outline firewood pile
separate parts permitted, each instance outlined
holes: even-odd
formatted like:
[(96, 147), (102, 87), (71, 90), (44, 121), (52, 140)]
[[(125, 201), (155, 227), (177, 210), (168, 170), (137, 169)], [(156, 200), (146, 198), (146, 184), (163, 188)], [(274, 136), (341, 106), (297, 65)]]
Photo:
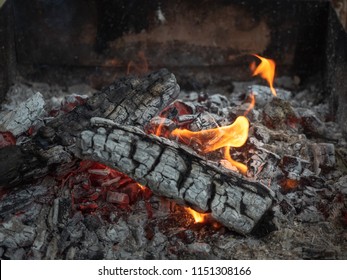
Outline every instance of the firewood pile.
[[(233, 91), (207, 92), (187, 92), (180, 89), (173, 74), (164, 69), (141, 77), (121, 78), (99, 92), (83, 87), (74, 92), (39, 84), (18, 84), (12, 87), (8, 95), (8, 102), (3, 104), (0, 121), (0, 182), (1, 188), (0, 211), (0, 256), (4, 259), (203, 259), (289, 258), (294, 259), (311, 258), (346, 259), (347, 229), (347, 144), (338, 127), (329, 114), (328, 104), (318, 86), (312, 85), (301, 90), (288, 78), (276, 88), (277, 96), (273, 95), (269, 87), (252, 82), (233, 82)], [(239, 145), (220, 146), (215, 149), (210, 148), (222, 136), (214, 134), (233, 124), (227, 134), (241, 134), (234, 128), (240, 118), (249, 128), (244, 143)], [(28, 97), (18, 103), (16, 95)], [(62, 101), (56, 98), (66, 94)]]

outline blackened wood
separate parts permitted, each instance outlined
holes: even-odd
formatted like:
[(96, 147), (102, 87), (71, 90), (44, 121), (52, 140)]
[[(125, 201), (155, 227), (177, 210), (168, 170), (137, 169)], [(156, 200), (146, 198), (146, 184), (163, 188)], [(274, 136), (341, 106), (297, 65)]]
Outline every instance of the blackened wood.
[(179, 95), (179, 88), (174, 75), (169, 72), (165, 69), (162, 70), (152, 73), (143, 78), (131, 77), (122, 78), (91, 97), (85, 104), (75, 108), (74, 110), (53, 120), (39, 130), (38, 134), (33, 140), (26, 143), (19, 147), (7, 147), (0, 149), (1, 162), (0, 165), (0, 185), (11, 185), (20, 183), (25, 179), (31, 179), (46, 175), (48, 171), (52, 170), (54, 172), (60, 166), (72, 161), (74, 157), (73, 153), (76, 139), (79, 135), (81, 131), (85, 130), (89, 125), (91, 117), (104, 117), (123, 124), (138, 126), (142, 127), (160, 111)]
[(83, 159), (89, 159), (101, 162), (126, 174), (135, 180), (151, 189), (155, 194), (172, 199), (181, 204), (187, 205), (203, 212), (211, 212), (214, 218), (231, 229), (242, 234), (249, 234), (264, 214), (272, 206), (273, 198), (272, 191), (258, 182), (252, 181), (215, 163), (210, 162), (198, 155), (191, 149), (168, 139), (146, 134), (141, 130), (132, 126), (121, 126), (107, 119), (91, 118), (92, 127), (82, 132), (77, 142), (78, 150), (78, 156)]

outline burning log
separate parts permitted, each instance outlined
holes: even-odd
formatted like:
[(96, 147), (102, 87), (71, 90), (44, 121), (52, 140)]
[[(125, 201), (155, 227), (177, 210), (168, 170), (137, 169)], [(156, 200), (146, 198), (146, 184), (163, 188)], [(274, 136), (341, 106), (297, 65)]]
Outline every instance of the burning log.
[[(150, 120), (177, 97), (179, 89), (174, 76), (166, 70), (159, 70), (142, 79), (134, 78), (125, 78), (119, 80), (92, 97), (84, 104), (67, 113), (56, 118), (40, 129), (35, 137), (22, 145), (5, 147), (0, 153), (0, 185), (12, 185), (30, 179), (41, 177), (52, 171), (56, 174), (69, 172), (77, 159), (90, 159), (103, 163), (124, 173), (141, 184), (150, 188), (155, 194), (172, 199), (181, 204), (188, 205), (199, 211), (210, 212), (215, 219), (231, 229), (242, 234), (249, 234), (273, 203), (273, 192), (260, 183), (248, 179), (220, 165), (208, 161), (189, 148), (165, 138), (145, 134), (142, 130)], [(125, 198), (111, 192), (108, 199), (124, 201)]]
[(261, 184), (247, 179), (238, 174), (212, 162), (207, 161), (189, 148), (164, 138), (146, 134), (136, 127), (130, 126), (123, 126), (106, 119), (92, 118), (91, 122), (93, 127), (82, 132), (77, 144), (79, 150), (78, 157), (85, 159), (90, 159), (101, 162), (126, 174), (141, 184), (150, 188), (155, 194), (172, 199), (181, 204), (188, 205), (199, 211), (210, 212), (215, 219), (230, 228), (242, 234), (250, 233), (253, 228), (272, 204), (272, 192)]

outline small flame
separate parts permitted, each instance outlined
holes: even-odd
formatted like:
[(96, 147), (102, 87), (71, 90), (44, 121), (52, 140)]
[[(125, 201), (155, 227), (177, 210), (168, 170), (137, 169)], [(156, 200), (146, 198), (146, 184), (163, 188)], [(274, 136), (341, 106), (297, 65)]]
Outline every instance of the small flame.
[(253, 73), (253, 76), (259, 75), (268, 82), (271, 91), (274, 96), (277, 96), (275, 88), (274, 89), (273, 84), (275, 73), (275, 69), (276, 65), (274, 61), (274, 60), (265, 58), (255, 54), (252, 55), (262, 60), (261, 61), (261, 63), (256, 67), (255, 61), (251, 63), (250, 67)]
[(233, 160), (230, 155), (230, 147), (241, 147), (247, 141), (249, 128), (249, 122), (247, 118), (243, 116), (239, 116), (232, 125), (226, 126), (194, 132), (190, 131), (186, 129), (176, 129), (172, 131), (172, 135), (177, 137), (187, 144), (196, 143), (199, 147), (200, 150), (204, 153), (208, 153), (224, 147), (227, 147), (224, 151), (225, 158), (234, 166), (238, 168), (242, 173), (246, 173), (247, 167), (244, 165)]
[(249, 112), (254, 108), (255, 104), (255, 97), (253, 93), (252, 92), (249, 96), (250, 100), (250, 104), (248, 108), (244, 114), (244, 116), (248, 115)]
[(138, 183), (137, 182), (138, 187), (143, 191), (146, 191), (147, 189), (148, 188), (144, 186)]
[(156, 137), (157, 136), (161, 136), (163, 127), (165, 120), (166, 119), (162, 119), (160, 122), (160, 123), (155, 132)]
[(209, 216), (209, 214), (205, 213), (200, 213), (188, 207), (184, 207), (187, 212), (191, 215), (193, 216), (195, 223), (202, 223), (206, 222)]

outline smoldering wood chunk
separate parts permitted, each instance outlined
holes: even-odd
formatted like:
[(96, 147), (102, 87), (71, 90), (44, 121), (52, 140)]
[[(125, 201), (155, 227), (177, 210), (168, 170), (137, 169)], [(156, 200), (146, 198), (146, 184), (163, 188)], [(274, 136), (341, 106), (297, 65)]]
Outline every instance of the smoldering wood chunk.
[(335, 147), (334, 144), (328, 143), (312, 143), (314, 144), (309, 144), (309, 148), (313, 162), (314, 172), (318, 175), (319, 175), (322, 169), (329, 169), (334, 167), (336, 163), (335, 151)]
[(268, 128), (277, 129), (285, 129), (292, 126), (298, 122), (298, 117), (296, 113), (288, 101), (285, 101), (278, 98), (273, 98), (271, 102), (267, 103), (264, 107), (263, 112), (263, 122)]
[[(121, 126), (115, 123), (112, 127), (105, 127), (106, 132), (97, 127), (82, 132), (77, 142), (78, 151), (77, 155), (82, 159), (90, 159), (101, 162), (126, 174), (141, 184), (147, 186), (156, 194), (172, 199), (181, 204), (188, 205), (199, 211), (211, 212), (213, 217), (228, 227), (242, 234), (246, 234), (250, 232), (267, 210), (271, 207), (273, 195), (271, 191), (262, 184), (248, 180), (240, 175), (208, 161), (198, 155), (188, 147), (179, 144), (168, 139), (146, 134), (137, 128), (130, 126)], [(103, 140), (93, 140), (99, 138)]]
[(272, 182), (269, 182), (278, 175), (278, 167), (281, 160), (281, 157), (275, 153), (268, 150), (259, 146), (254, 149), (249, 149), (249, 158), (248, 167), (249, 167), (247, 172), (248, 176), (252, 178), (267, 185)]
[(23, 224), (19, 219), (14, 216), (11, 220), (1, 224), (0, 229), (0, 245), (5, 247), (14, 249), (15, 248), (21, 248), (29, 246), (33, 243), (36, 236), (36, 232), (34, 227), (28, 226)]
[(281, 162), (281, 168), (284, 172), (285, 173), (287, 178), (290, 179), (299, 181), (302, 173), (304, 169), (308, 166), (310, 162), (306, 160), (304, 160), (294, 156), (285, 155), (282, 159)]
[(336, 138), (332, 133), (328, 130), (324, 122), (319, 119), (314, 111), (311, 110), (306, 108), (297, 108), (296, 111), (300, 119), (300, 123), (303, 129), (305, 134), (317, 137), (322, 137), (326, 139), (332, 139)]

